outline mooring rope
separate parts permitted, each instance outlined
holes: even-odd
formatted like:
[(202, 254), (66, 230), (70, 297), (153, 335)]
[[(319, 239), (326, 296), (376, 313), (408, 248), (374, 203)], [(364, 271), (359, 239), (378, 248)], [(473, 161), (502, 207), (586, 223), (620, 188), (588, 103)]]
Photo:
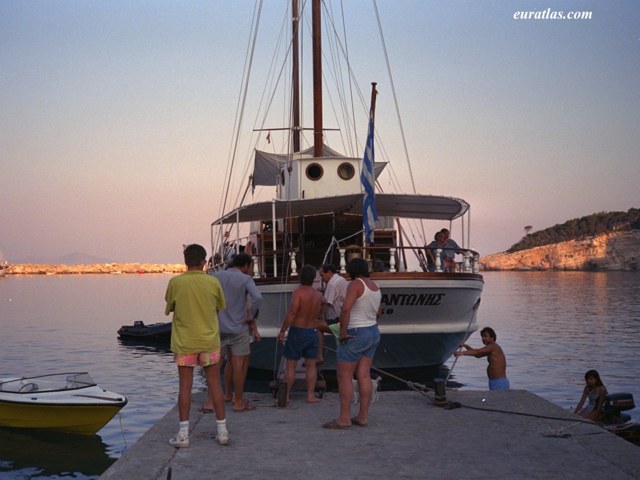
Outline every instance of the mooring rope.
[[(416, 391), (424, 396), (433, 390), (426, 386), (412, 381), (406, 380), (391, 373), (376, 367), (372, 365), (371, 370), (396, 380), (407, 385), (410, 389)], [(332, 352), (337, 353), (337, 350), (325, 345), (324, 348)]]
[[(599, 426), (603, 430), (608, 431), (605, 426), (588, 420), (578, 420), (571, 418), (512, 411), (508, 410), (479, 407), (464, 404), (460, 402), (446, 401), (444, 403), (436, 405), (447, 410), (451, 410), (459, 408), (465, 408), (480, 411), (516, 415), (567, 422), (572, 422), (571, 424), (561, 429), (557, 429), (552, 433), (544, 434), (545, 437), (568, 438), (572, 434), (561, 433), (580, 424), (585, 424)], [(412, 390), (435, 402), (432, 394), (436, 391), (422, 384), (403, 379), (395, 375), (374, 366), (371, 369), (381, 374), (392, 378), (408, 386)], [(325, 345), (324, 348), (335, 353), (336, 350)], [(475, 311), (477, 311), (480, 299), (476, 304)], [(446, 380), (444, 384), (446, 387)]]
[[(476, 318), (480, 303), (481, 299), (480, 297), (476, 302), (473, 307), (473, 312), (466, 330), (465, 335), (465, 341), (468, 337), (469, 333), (474, 320)], [(456, 356), (452, 365), (449, 371), (445, 380), (445, 385), (447, 384), (455, 366), (459, 357)], [(456, 350), (457, 352), (463, 347), (460, 345)]]

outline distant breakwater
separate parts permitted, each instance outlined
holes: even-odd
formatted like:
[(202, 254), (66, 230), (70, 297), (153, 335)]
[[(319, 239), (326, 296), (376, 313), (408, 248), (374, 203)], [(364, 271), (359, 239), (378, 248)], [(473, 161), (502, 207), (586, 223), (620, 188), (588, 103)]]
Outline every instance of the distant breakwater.
[(173, 274), (185, 272), (185, 264), (155, 264), (133, 263), (107, 263), (105, 264), (80, 264), (76, 265), (54, 264), (19, 264), (11, 265), (6, 272), (7, 275), (51, 275), (74, 274), (147, 274), (168, 273)]

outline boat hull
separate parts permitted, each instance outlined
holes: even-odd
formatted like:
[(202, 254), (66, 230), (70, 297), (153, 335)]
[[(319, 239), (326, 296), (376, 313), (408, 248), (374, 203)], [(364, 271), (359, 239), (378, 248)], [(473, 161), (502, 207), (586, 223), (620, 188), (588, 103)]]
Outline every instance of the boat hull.
[(93, 435), (105, 426), (126, 404), (126, 399), (124, 402), (106, 405), (92, 405), (28, 404), (4, 401), (0, 400), (0, 426), (16, 428), (54, 430), (83, 435)]
[[(477, 314), (484, 282), (482, 276), (477, 274), (434, 274), (418, 272), (389, 274), (383, 273), (370, 275), (382, 290), (382, 315), (379, 320), (381, 339), (373, 364), (377, 369), (393, 371), (418, 371), (440, 366), (448, 360), (461, 342), (465, 341), (478, 327)], [(282, 348), (277, 344), (276, 337), (287, 311), (291, 293), (298, 286), (294, 284), (280, 285), (260, 285), (263, 295), (263, 303), (260, 310), (259, 327), (263, 340), (252, 345), (250, 368), (277, 371)], [(324, 370), (335, 370), (335, 338), (325, 334)]]
[(38, 377), (19, 377), (0, 379), (0, 427), (53, 430), (76, 434), (93, 435), (110, 421), (127, 403), (126, 396), (113, 392), (107, 391), (96, 385), (86, 372), (43, 375)]

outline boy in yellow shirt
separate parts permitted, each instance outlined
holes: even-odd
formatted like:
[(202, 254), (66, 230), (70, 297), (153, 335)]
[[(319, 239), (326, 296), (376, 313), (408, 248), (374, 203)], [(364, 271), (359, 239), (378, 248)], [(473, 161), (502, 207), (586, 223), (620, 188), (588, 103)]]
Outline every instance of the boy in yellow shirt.
[(217, 312), (227, 307), (220, 283), (215, 277), (206, 274), (203, 270), (206, 263), (206, 250), (201, 245), (193, 244), (184, 248), (184, 256), (187, 272), (172, 278), (169, 282), (165, 297), (166, 302), (165, 315), (173, 314), (171, 342), (171, 350), (178, 368), (179, 380), (178, 408), (180, 421), (178, 434), (168, 441), (175, 448), (185, 448), (189, 446), (189, 417), (194, 368), (198, 364), (203, 368), (209, 389), (212, 393), (217, 421), (217, 440), (222, 445), (226, 445), (230, 439), (226, 426), (224, 400), (221, 385), (220, 362), (220, 339)]

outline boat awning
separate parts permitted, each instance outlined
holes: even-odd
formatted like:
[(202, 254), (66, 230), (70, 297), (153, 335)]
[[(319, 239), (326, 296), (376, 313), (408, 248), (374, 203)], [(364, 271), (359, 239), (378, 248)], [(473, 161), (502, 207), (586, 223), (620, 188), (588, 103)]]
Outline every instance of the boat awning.
[[(211, 223), (214, 225), (265, 220), (271, 219), (274, 203), (276, 218), (302, 217), (334, 213), (343, 214), (361, 215), (364, 195), (359, 193), (355, 194), (310, 199), (292, 200), (277, 200), (252, 204), (240, 207)], [(466, 214), (470, 204), (461, 199), (451, 197), (411, 194), (376, 194), (375, 201), (378, 215), (384, 217), (392, 217), (437, 220), (452, 220)]]

